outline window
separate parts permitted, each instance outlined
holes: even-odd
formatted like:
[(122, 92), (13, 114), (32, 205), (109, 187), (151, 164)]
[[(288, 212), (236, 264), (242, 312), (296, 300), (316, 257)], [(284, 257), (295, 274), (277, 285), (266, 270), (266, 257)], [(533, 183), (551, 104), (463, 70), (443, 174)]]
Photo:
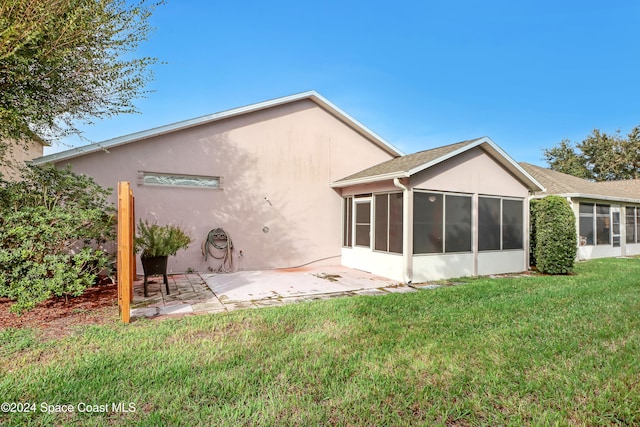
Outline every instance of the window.
[(610, 205), (602, 205), (596, 204), (596, 236), (598, 245), (606, 245), (610, 244), (610, 237), (611, 232), (610, 223), (611, 222), (610, 215)]
[(443, 217), (444, 196), (441, 194), (414, 192), (414, 217), (413, 236), (414, 254), (433, 253), (443, 253), (443, 228), (444, 224)]
[(500, 234), (501, 230), (500, 225), (500, 198), (492, 198), (480, 197), (478, 201), (478, 248), (480, 251), (493, 250), (500, 250)]
[(349, 196), (344, 198), (343, 211), (343, 247), (352, 247), (352, 226), (353, 204), (353, 197)]
[[(592, 203), (580, 203), (579, 210), (579, 223), (580, 245), (607, 245), (611, 244), (611, 225), (610, 206)], [(618, 218), (618, 227), (619, 225), (619, 216)]]
[(389, 252), (398, 253), (403, 253), (403, 193), (394, 193), (389, 195)]
[(403, 245), (403, 234), (402, 230), (403, 222), (403, 197), (402, 193), (392, 193), (388, 194), (380, 194), (375, 196), (375, 230), (374, 228), (375, 243), (374, 250), (397, 253), (402, 253)]
[(504, 199), (502, 202), (503, 206), (502, 219), (502, 249), (523, 249), (523, 202), (520, 200), (514, 200)]
[(625, 207), (626, 239), (626, 243), (640, 243), (640, 238), (639, 234), (640, 228), (640, 207), (627, 206)]
[(168, 186), (175, 187), (206, 188), (219, 188), (221, 184), (221, 177), (180, 174), (173, 174), (150, 172), (138, 172), (138, 185)]
[(478, 247), (479, 251), (516, 249), (523, 249), (523, 231), (524, 227), (523, 210), (523, 200), (505, 199), (494, 197), (479, 197), (478, 204)]
[(414, 228), (413, 232), (414, 246), (414, 254), (434, 253), (471, 252), (471, 196), (422, 192), (414, 192)]
[(594, 235), (595, 225), (594, 227), (595, 218), (594, 209), (595, 205), (592, 203), (589, 204), (585, 203), (580, 203), (579, 208), (579, 237), (580, 235), (579, 243), (581, 246), (588, 245), (594, 245)]
[(356, 213), (355, 232), (355, 246), (370, 247), (371, 210), (371, 204), (370, 200), (364, 201), (356, 201), (355, 206)]
[(461, 196), (445, 195), (445, 252), (466, 252), (471, 251), (471, 197), (465, 196)]
[(636, 243), (636, 208), (634, 207), (626, 206), (625, 209), (626, 243)]
[(388, 195), (375, 195), (375, 245), (374, 250), (387, 251), (388, 245)]

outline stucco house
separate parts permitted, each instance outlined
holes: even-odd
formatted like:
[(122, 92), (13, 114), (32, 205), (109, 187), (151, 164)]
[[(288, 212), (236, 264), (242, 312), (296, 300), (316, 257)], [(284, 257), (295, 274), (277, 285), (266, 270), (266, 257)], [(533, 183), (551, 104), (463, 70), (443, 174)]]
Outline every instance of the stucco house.
[(115, 188), (118, 181), (131, 181), (136, 201), (136, 218), (184, 225), (196, 242), (168, 260), (171, 272), (217, 270), (221, 261), (202, 256), (200, 244), (212, 228), (223, 228), (233, 240), (233, 255), (236, 269), (288, 268), (313, 263), (342, 264), (401, 281), (414, 282), (448, 277), (526, 271), (528, 256), (528, 197), (531, 191), (543, 191), (543, 186), (487, 137), (406, 155), (316, 92), (310, 91), (197, 118), (42, 157), (33, 162), (70, 165), (74, 171), (92, 176), (102, 186)]
[(578, 247), (577, 260), (608, 257), (640, 255), (640, 180), (630, 180), (594, 182), (526, 163), (521, 163), (522, 167), (545, 187), (545, 191), (535, 192), (534, 197), (542, 197), (553, 194), (567, 198), (576, 217), (576, 243)]

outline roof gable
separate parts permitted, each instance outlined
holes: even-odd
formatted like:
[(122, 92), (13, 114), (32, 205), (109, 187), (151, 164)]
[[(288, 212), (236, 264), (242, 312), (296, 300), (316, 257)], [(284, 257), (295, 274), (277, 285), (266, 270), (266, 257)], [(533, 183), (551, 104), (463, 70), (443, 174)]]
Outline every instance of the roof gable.
[(178, 122), (126, 135), (101, 142), (79, 147), (34, 159), (33, 163), (38, 164), (50, 162), (57, 162), (73, 158), (146, 139), (234, 117), (253, 113), (267, 109), (303, 100), (309, 100), (315, 103), (324, 110), (388, 153), (394, 156), (402, 156), (402, 152), (384, 139), (339, 108), (315, 91), (305, 92), (245, 106), (208, 115)]
[(542, 190), (543, 186), (510, 157), (488, 137), (473, 139), (460, 142), (395, 158), (366, 169), (334, 182), (333, 187), (342, 187), (391, 179), (408, 177), (474, 148), (480, 147), (525, 184), (530, 190), (537, 191)]

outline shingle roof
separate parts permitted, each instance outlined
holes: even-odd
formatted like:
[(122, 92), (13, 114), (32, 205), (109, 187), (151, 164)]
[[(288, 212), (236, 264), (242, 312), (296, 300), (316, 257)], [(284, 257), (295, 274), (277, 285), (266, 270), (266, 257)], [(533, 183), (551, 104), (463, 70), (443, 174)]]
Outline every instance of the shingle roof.
[(627, 180), (600, 182), (594, 182), (579, 178), (563, 173), (544, 168), (524, 162), (520, 164), (528, 173), (545, 186), (547, 191), (536, 193), (540, 195), (554, 194), (566, 196), (574, 196), (589, 197), (597, 199), (619, 200), (631, 201), (640, 203), (640, 180)]
[(422, 151), (408, 155), (398, 157), (384, 162), (368, 168), (346, 177), (335, 182), (337, 183), (370, 177), (385, 176), (391, 174), (407, 174), (412, 170), (424, 164), (431, 162), (472, 143), (478, 141), (478, 139), (472, 140), (464, 141), (449, 145)]
[(640, 179), (630, 179), (626, 180), (607, 181), (595, 183), (604, 190), (602, 191), (606, 191), (625, 192), (623, 193), (634, 195), (635, 197), (640, 199)]

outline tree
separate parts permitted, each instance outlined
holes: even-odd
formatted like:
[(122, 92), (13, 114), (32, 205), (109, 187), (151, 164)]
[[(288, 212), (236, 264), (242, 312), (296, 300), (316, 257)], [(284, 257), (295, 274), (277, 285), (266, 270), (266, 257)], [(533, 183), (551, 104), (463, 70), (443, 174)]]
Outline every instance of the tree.
[(619, 131), (612, 135), (607, 134), (596, 129), (584, 140), (573, 147), (570, 141), (564, 140), (556, 147), (543, 150), (544, 159), (551, 169), (582, 178), (598, 181), (602, 181), (640, 178), (640, 126), (635, 126), (626, 137), (622, 137)]
[(0, 141), (23, 141), (37, 135), (49, 143), (71, 134), (81, 134), (75, 123), (81, 122), (90, 123), (92, 119), (109, 117), (122, 113), (137, 112), (133, 100), (145, 94), (144, 87), (151, 77), (150, 65), (156, 62), (155, 57), (130, 58), (140, 43), (146, 39), (151, 29), (148, 20), (154, 8), (163, 1), (150, 5), (144, 0), (132, 6), (125, 0), (0, 0)]
[(110, 192), (97, 185), (90, 177), (75, 174), (69, 169), (58, 169), (51, 165), (31, 167), (23, 171), (22, 179), (17, 182), (0, 181), (0, 297), (7, 297), (16, 302), (11, 307), (12, 311), (21, 312), (52, 296), (80, 295), (88, 286), (93, 285), (97, 274), (107, 266), (112, 257), (104, 250), (104, 244), (115, 237), (115, 209), (107, 200)]
[(589, 172), (585, 167), (582, 159), (579, 154), (577, 154), (571, 142), (565, 139), (556, 147), (544, 150), (544, 158), (551, 169), (557, 171), (578, 177), (587, 179), (591, 178)]

